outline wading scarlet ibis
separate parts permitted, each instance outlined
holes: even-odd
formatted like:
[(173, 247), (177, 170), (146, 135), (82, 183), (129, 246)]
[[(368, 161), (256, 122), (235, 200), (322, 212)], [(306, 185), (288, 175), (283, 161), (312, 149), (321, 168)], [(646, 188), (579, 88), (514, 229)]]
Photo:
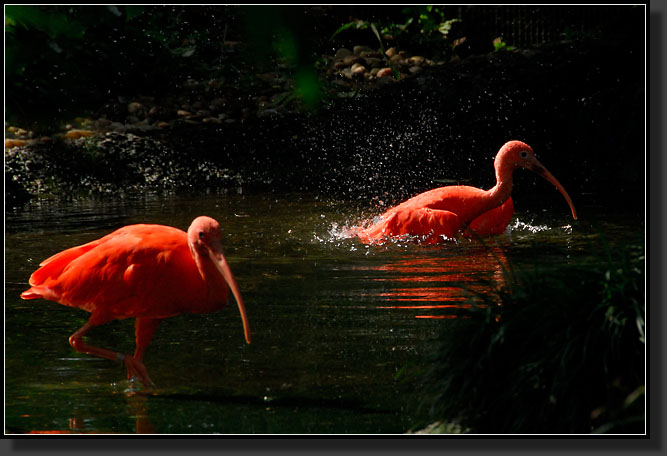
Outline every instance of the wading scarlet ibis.
[(482, 236), (501, 234), (509, 223), (514, 211), (511, 197), (513, 172), (520, 168), (528, 169), (537, 173), (555, 186), (567, 201), (575, 221), (577, 216), (571, 199), (563, 187), (553, 175), (537, 160), (531, 147), (520, 141), (509, 141), (501, 147), (495, 158), (494, 164), (497, 182), (493, 188), (485, 190), (469, 186), (449, 186), (433, 189), (420, 194), (386, 211), (375, 224), (367, 228), (356, 228), (356, 233), (362, 242), (367, 243), (381, 242), (386, 238), (404, 235), (420, 236), (423, 242), (434, 243), (446, 238), (452, 238), (461, 231)]
[[(30, 288), (21, 294), (22, 299), (42, 298), (91, 312), (89, 320), (69, 338), (69, 343), (76, 351), (112, 360), (117, 360), (124, 364), (129, 378), (137, 377), (144, 385), (153, 385), (142, 359), (156, 329), (162, 319), (184, 313), (208, 313), (226, 307), (230, 288), (234, 295), (240, 312), (247, 343), (251, 342), (249, 324), (240, 291), (222, 251), (220, 227), (217, 221), (203, 215), (193, 221), (187, 232), (169, 226), (145, 224), (125, 226), (97, 240), (65, 250), (45, 260), (29, 279)], [(81, 340), (92, 328), (115, 319), (135, 318), (136, 350), (134, 356), (88, 345)]]

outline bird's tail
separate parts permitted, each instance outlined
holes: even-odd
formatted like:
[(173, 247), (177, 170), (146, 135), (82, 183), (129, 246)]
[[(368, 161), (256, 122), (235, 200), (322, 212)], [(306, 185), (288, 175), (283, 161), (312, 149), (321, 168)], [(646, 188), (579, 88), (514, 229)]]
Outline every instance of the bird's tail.
[(21, 293), (20, 297), (25, 300), (42, 298), (43, 296), (40, 292), (34, 289), (34, 287), (31, 287), (31, 288)]

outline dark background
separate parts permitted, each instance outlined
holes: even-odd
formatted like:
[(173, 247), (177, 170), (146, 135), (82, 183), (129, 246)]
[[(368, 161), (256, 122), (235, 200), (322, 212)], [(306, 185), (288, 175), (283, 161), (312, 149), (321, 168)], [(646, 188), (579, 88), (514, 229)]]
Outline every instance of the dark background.
[[(514, 138), (530, 143), (543, 164), (561, 181), (578, 207), (587, 205), (611, 207), (644, 214), (645, 132), (646, 9), (641, 6), (571, 6), (443, 7), (437, 13), (400, 6), (181, 7), (15, 7), (8, 12), (17, 22), (6, 35), (6, 126), (16, 124), (36, 132), (34, 136), (51, 135), (76, 116), (101, 117), (129, 125), (128, 103), (148, 97), (161, 110), (177, 99), (204, 100), (222, 95), (236, 123), (217, 125), (170, 122), (169, 128), (132, 131), (149, 141), (140, 152), (128, 158), (125, 135), (112, 136), (116, 151), (96, 140), (38, 142), (5, 155), (6, 190), (11, 203), (18, 205), (36, 196), (51, 197), (104, 193), (119, 196), (124, 188), (153, 191), (211, 191), (211, 180), (191, 169), (201, 160), (233, 172), (235, 179), (212, 181), (215, 191), (241, 186), (246, 191), (311, 191), (359, 200), (361, 204), (394, 203), (427, 189), (455, 182), (487, 188), (494, 184), (492, 160), (501, 145)], [(362, 44), (378, 50), (379, 41), (370, 28), (336, 30), (354, 20), (396, 32), (382, 43), (445, 62), (391, 84), (354, 82), (326, 71), (327, 60), (337, 49)], [(272, 88), (257, 82), (256, 75), (266, 71), (283, 75), (288, 82), (276, 91), (300, 90), (299, 75), (310, 71), (318, 77), (316, 85), (272, 116), (261, 116), (255, 102), (258, 96), (273, 97)], [(515, 199), (523, 207), (561, 205), (560, 196), (534, 175), (515, 173)], [(167, 160), (180, 165), (160, 172), (170, 175), (170, 187), (150, 187), (141, 176)], [(445, 40), (437, 31), (426, 33), (428, 21), (458, 18)], [(191, 81), (221, 80), (217, 89)], [(494, 51), (495, 38), (500, 38), (507, 49)], [(412, 18), (413, 22), (401, 32), (395, 27)], [(130, 163), (138, 156), (154, 165)]]

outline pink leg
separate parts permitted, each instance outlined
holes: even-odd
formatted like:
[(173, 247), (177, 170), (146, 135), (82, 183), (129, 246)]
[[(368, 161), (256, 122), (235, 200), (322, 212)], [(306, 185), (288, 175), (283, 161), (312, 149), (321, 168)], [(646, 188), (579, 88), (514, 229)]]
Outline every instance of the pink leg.
[(151, 320), (137, 319), (136, 325), (137, 341), (137, 350), (135, 356), (127, 355), (87, 344), (83, 342), (83, 337), (93, 328), (105, 322), (103, 321), (98, 322), (92, 315), (88, 322), (68, 338), (70, 345), (78, 352), (100, 357), (106, 359), (123, 362), (126, 368), (129, 377), (138, 376), (144, 385), (153, 385), (141, 360), (148, 344), (160, 320)]
[(136, 318), (135, 325), (136, 349), (133, 359), (132, 368), (132, 373), (128, 368), (128, 378), (129, 378), (137, 374), (145, 385), (151, 385), (153, 384), (148, 375), (147, 371), (142, 362), (144, 356), (147, 348), (155, 332), (162, 319)]
[(69, 341), (70, 345), (78, 352), (100, 357), (111, 360), (121, 360), (123, 356), (122, 354), (105, 349), (85, 344), (82, 339), (85, 334), (99, 324), (95, 323), (91, 323), (92, 318), (78, 330), (70, 336)]

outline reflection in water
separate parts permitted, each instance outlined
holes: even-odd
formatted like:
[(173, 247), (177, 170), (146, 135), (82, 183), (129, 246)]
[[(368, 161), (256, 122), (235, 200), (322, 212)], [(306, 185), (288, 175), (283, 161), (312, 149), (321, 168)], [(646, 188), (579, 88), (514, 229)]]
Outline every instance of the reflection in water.
[[(137, 434), (152, 434), (156, 433), (155, 428), (149, 417), (148, 412), (147, 401), (149, 396), (145, 394), (131, 393), (123, 394), (127, 402), (128, 408), (128, 417), (135, 417), (135, 429)], [(72, 417), (68, 418), (68, 429), (40, 430), (31, 430), (26, 433), (31, 434), (82, 434), (91, 433), (96, 434), (105, 432), (96, 429), (92, 423), (95, 419), (82, 417), (80, 413)]]
[(385, 272), (386, 276), (382, 274), (373, 280), (390, 282), (392, 286), (389, 290), (378, 293), (381, 298), (401, 304), (378, 306), (378, 309), (389, 309), (426, 311), (432, 311), (418, 314), (414, 318), (445, 319), (457, 318), (456, 310), (471, 308), (470, 298), (487, 290), (489, 286), (498, 287), (502, 282), (507, 262), (502, 250), (497, 246), (476, 246), (468, 249), (462, 249), (456, 256), (403, 258), (374, 268), (377, 272)]
[(126, 395), (128, 404), (136, 419), (136, 425), (135, 429), (137, 434), (151, 434), (155, 433), (155, 428), (148, 415), (147, 401), (148, 397), (144, 394), (130, 394)]

